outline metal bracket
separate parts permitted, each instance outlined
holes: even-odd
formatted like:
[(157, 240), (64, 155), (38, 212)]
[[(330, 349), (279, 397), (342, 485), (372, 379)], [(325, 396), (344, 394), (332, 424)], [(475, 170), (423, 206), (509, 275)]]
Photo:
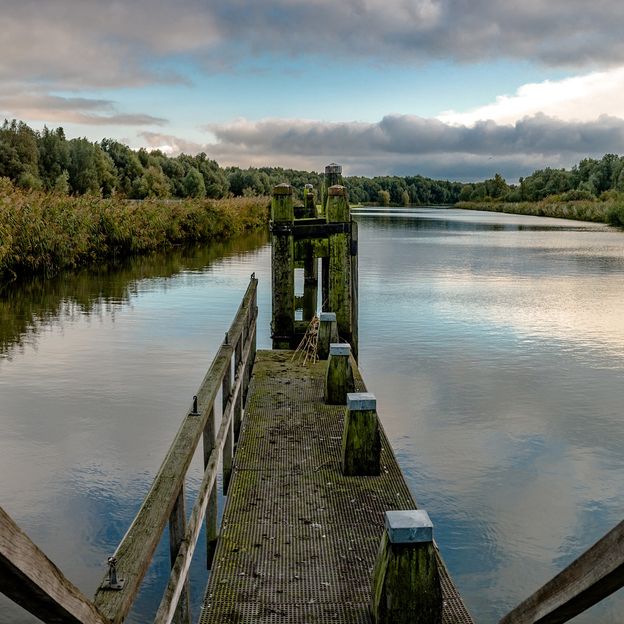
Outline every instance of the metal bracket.
[(189, 412), (189, 415), (197, 416), (199, 415), (198, 408), (198, 399), (196, 395), (194, 395), (193, 398), (193, 403), (192, 410), (193, 411)]
[(104, 580), (101, 586), (101, 590), (110, 590), (117, 591), (122, 590), (125, 585), (125, 579), (119, 578), (117, 577), (116, 566), (117, 561), (116, 557), (112, 556), (107, 559), (109, 568), (108, 571), (108, 579)]

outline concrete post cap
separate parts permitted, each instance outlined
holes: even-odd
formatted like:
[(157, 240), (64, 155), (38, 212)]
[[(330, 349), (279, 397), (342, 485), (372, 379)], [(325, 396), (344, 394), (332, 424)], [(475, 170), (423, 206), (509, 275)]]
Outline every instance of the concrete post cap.
[(374, 394), (370, 393), (347, 393), (347, 407), (349, 411), (367, 411), (376, 410), (376, 398)]
[(336, 313), (332, 312), (321, 312), (319, 316), (320, 323), (321, 322), (336, 322)]
[(305, 184), (304, 187), (306, 189), (312, 189), (313, 187), (313, 185), (308, 183), (309, 184)]
[(390, 542), (394, 544), (427, 543), (433, 541), (433, 525), (426, 510), (419, 510), (398, 510), (385, 512), (385, 526)]
[(350, 344), (346, 343), (330, 343), (330, 350), (329, 354), (335, 356), (349, 356), (351, 352), (351, 348)]

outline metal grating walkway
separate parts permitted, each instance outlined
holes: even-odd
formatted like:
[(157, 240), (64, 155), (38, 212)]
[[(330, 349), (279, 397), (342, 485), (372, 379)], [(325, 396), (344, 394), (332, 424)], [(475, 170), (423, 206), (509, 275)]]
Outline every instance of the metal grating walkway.
[[(262, 351), (257, 354), (243, 427), (235, 457), (235, 471), (231, 481), (217, 549), (199, 624), (339, 623), (362, 624), (371, 622), (368, 610), (372, 569), (383, 528), (383, 512), (387, 510), (414, 508), (415, 502), (408, 489), (385, 435), (382, 430), (382, 475), (378, 477), (342, 477), (340, 470), (340, 450), (344, 407), (324, 405), (322, 397), (326, 361), (305, 367), (291, 362), (292, 351)], [(441, 570), (445, 603), (443, 624), (473, 622), (442, 565)], [(356, 372), (357, 391), (365, 390), (362, 380)]]

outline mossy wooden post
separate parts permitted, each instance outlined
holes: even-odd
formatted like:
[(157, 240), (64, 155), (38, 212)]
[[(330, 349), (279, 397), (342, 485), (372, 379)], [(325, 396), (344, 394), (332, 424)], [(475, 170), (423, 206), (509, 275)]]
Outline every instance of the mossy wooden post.
[(304, 266), (304, 281), (303, 304), (303, 321), (310, 321), (315, 316), (317, 309), (318, 287), (318, 263), (314, 253), (314, 245), (311, 240), (307, 242), (305, 251)]
[(342, 471), (344, 475), (353, 476), (376, 476), (380, 474), (380, 464), (381, 442), (376, 406), (376, 399), (374, 395), (369, 393), (348, 393), (347, 398), (342, 443)]
[(319, 325), (317, 347), (317, 355), (320, 360), (326, 360), (329, 356), (330, 345), (333, 343), (338, 343), (339, 337), (335, 313), (331, 312), (321, 312), (319, 316)]
[(317, 214), (315, 200), (315, 196), (313, 186), (312, 184), (306, 184), (304, 187), (304, 218), (316, 218)]
[(281, 184), (274, 187), (272, 199), (272, 332), (273, 349), (286, 349), (290, 347), (294, 332), (294, 243), (292, 227), (294, 219), (293, 192), (291, 185)]
[(385, 530), (382, 536), (373, 573), (371, 616), (374, 624), (442, 624), (442, 594), (436, 553), (433, 541), (433, 527), (427, 512), (423, 510), (385, 511)]
[(355, 387), (353, 371), (350, 358), (351, 356), (351, 349), (349, 344), (345, 343), (332, 343), (330, 346), (329, 356), (326, 373), (324, 398), (327, 404), (338, 405), (346, 405), (347, 394), (354, 392)]
[(343, 185), (342, 170), (342, 166), (335, 163), (331, 163), (325, 167), (324, 181), (322, 199), (322, 205), (323, 215), (328, 214), (325, 212), (328, 196), (328, 190), (331, 186), (338, 185)]
[[(336, 313), (339, 335), (351, 344), (352, 340), (352, 304), (351, 300), (352, 292), (350, 245), (350, 235), (345, 226), (345, 231), (329, 234), (329, 310)], [(327, 223), (350, 224), (350, 212), (348, 204), (346, 190), (343, 186), (336, 185), (328, 188), (327, 215)]]
[[(217, 488), (216, 482), (212, 487), (206, 510), (206, 516), (205, 520), (206, 528), (207, 556), (207, 569), (211, 569), (218, 537), (218, 511)], [(215, 430), (215, 411), (214, 404), (211, 408), (203, 433), (203, 448), (204, 470), (208, 465), (210, 456), (215, 446), (216, 435)]]

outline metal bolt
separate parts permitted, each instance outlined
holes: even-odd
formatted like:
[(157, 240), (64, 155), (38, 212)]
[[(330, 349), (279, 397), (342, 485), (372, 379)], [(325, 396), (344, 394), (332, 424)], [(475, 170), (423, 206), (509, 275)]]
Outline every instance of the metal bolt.
[(112, 588), (118, 584), (116, 570), (116, 566), (117, 560), (114, 556), (108, 557), (109, 573), (109, 584)]
[(255, 279), (255, 273), (254, 271), (251, 275), (251, 279)]
[(229, 339), (228, 332), (226, 332), (225, 335), (225, 339), (224, 344), (227, 345), (229, 344)]
[(196, 395), (194, 395), (193, 398), (193, 406), (191, 414), (196, 415), (198, 414), (198, 399)]

